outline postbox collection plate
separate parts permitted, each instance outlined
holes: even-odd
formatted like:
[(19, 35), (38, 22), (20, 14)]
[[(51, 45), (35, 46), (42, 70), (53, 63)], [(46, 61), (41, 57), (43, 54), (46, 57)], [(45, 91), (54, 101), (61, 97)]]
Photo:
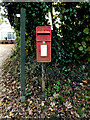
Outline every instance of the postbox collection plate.
[(41, 56), (47, 56), (47, 45), (41, 45)]
[(36, 53), (37, 57), (37, 62), (51, 62), (51, 27), (49, 26), (37, 26), (36, 29), (36, 49), (37, 55)]

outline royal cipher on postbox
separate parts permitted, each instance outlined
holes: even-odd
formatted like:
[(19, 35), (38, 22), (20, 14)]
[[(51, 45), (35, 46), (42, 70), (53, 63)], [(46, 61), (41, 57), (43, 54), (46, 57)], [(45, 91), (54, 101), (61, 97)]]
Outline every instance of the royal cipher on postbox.
[(51, 62), (51, 27), (49, 26), (37, 26), (36, 29), (36, 44), (37, 58), (37, 62)]

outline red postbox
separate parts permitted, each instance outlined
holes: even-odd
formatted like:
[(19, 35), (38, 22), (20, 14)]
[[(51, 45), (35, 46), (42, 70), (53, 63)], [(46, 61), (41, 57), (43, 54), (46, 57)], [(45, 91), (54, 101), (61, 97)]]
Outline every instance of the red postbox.
[(51, 27), (49, 26), (37, 26), (36, 29), (36, 42), (37, 56), (37, 62), (51, 62)]

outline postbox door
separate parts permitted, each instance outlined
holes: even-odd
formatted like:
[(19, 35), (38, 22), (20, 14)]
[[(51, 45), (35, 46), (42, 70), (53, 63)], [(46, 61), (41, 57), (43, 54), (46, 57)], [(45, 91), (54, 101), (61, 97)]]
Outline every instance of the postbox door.
[(45, 44), (42, 43), (44, 42), (37, 42), (37, 62), (51, 62), (51, 42), (45, 42)]

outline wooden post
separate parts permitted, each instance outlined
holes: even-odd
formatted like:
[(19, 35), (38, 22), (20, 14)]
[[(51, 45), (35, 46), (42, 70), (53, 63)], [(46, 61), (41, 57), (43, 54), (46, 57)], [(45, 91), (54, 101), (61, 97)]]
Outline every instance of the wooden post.
[(46, 64), (42, 63), (42, 92), (45, 92), (45, 65)]
[(21, 72), (20, 70), (21, 74), (20, 72), (21, 84), (21, 102), (24, 102), (25, 100), (25, 19), (26, 13), (26, 9), (22, 8), (21, 9), (21, 13), (20, 26), (20, 30), (21, 34), (20, 32), (21, 43), (21, 47), (20, 45), (21, 49)]

